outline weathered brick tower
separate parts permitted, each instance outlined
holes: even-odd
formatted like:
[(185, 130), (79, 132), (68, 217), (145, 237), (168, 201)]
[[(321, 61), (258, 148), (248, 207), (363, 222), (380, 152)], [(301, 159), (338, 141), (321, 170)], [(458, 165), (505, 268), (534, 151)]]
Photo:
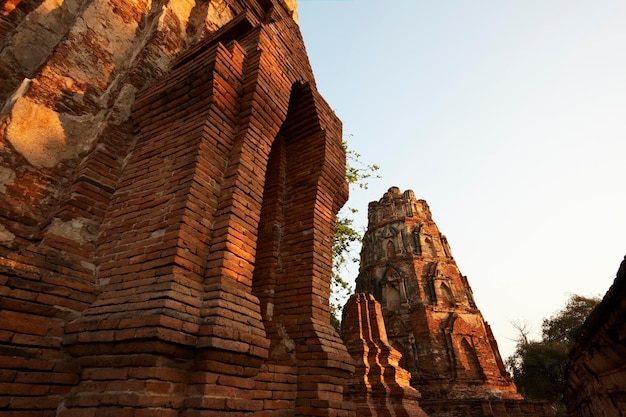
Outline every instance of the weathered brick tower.
[(330, 325), (328, 302), (331, 271), (331, 246), (335, 214), (347, 198), (340, 122), (318, 93), (292, 7), (282, 0), (74, 0), (9, 0), (1, 3), (0, 104), (0, 408), (7, 415), (36, 417), (247, 416), (352, 416), (354, 407), (343, 400), (343, 383), (354, 368), (346, 349)]
[(379, 201), (370, 203), (368, 211), (369, 225), (363, 240), (360, 271), (355, 291), (371, 294), (380, 302), (389, 343), (403, 355), (399, 365), (411, 372), (411, 385), (421, 393), (420, 405), (430, 415), (446, 416), (452, 411), (458, 415), (537, 415), (550, 414), (546, 404), (523, 401), (502, 363), (495, 339), (475, 303), (467, 279), (459, 272), (445, 237), (439, 231), (424, 200), (417, 200), (410, 189), (403, 193), (396, 187), (392, 187)]

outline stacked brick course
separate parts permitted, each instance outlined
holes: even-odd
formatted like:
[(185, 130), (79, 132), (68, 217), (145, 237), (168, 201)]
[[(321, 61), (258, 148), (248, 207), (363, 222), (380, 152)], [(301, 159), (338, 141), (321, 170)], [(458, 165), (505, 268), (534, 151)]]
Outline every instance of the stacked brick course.
[(390, 345), (387, 338), (380, 305), (371, 294), (358, 293), (351, 296), (343, 310), (342, 329), (342, 335), (349, 352), (356, 362), (356, 368), (353, 378), (348, 383), (346, 389), (346, 396), (356, 404), (356, 416), (369, 416), (426, 417), (426, 413), (419, 406), (420, 393), (414, 388), (410, 386), (410, 373), (398, 366), (402, 354)]
[[(334, 216), (347, 197), (340, 122), (318, 93), (293, 12), (283, 1), (125, 2), (97, 0), (57, 6), (49, 2), (4, 4), (6, 44), (0, 57), (5, 102), (0, 137), (0, 268), (0, 408), (13, 415), (26, 416), (353, 416), (353, 405), (343, 399), (343, 384), (354, 368), (345, 347), (330, 325), (328, 303)], [(22, 34), (49, 28), (60, 34), (53, 45), (42, 45), (26, 63), (19, 51)], [(45, 13), (66, 16), (51, 28)]]
[(366, 235), (365, 267), (357, 286), (375, 296), (356, 295), (346, 311), (344, 334), (358, 369), (329, 322), (331, 247), (335, 215), (348, 197), (340, 123), (316, 89), (291, 0), (136, 0), (10, 0), (0, 4), (0, 32), (5, 40), (0, 51), (0, 265), (0, 413), (19, 417), (269, 416), (424, 416), (420, 404), (433, 416), (481, 415), (546, 416), (539, 403), (521, 402), (503, 371), (492, 336), (472, 300), (468, 283), (460, 274), (424, 203), (393, 188), (377, 206), (371, 206), (370, 221), (382, 233)]
[[(370, 294), (381, 304), (383, 321), (390, 345), (403, 355), (398, 365), (410, 372), (410, 384), (422, 394), (420, 405), (428, 415), (440, 417), (457, 416), (536, 416), (553, 415), (548, 403), (523, 401), (504, 368), (494, 337), (476, 305), (467, 279), (459, 272), (446, 239), (439, 231), (433, 220), (427, 202), (416, 199), (411, 189), (404, 192), (393, 186), (379, 201), (370, 203), (368, 213), (369, 225), (363, 240), (360, 271), (356, 285), (356, 292)], [(363, 362), (362, 356), (351, 351), (355, 360)], [(357, 373), (374, 364), (366, 364), (357, 368)], [(344, 338), (350, 347), (349, 337), (344, 332)]]
[(569, 416), (574, 417), (609, 416), (626, 416), (626, 258), (620, 266), (613, 284), (586, 321), (569, 354), (569, 361), (566, 373), (566, 384), (564, 398)]

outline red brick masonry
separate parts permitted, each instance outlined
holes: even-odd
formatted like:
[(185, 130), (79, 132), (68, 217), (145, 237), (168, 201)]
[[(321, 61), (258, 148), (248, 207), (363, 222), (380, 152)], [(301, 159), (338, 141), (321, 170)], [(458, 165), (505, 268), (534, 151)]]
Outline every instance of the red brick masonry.
[(344, 308), (342, 323), (342, 335), (348, 349), (356, 363), (356, 370), (353, 377), (348, 383), (346, 389), (346, 397), (356, 403), (356, 416), (401, 417), (426, 417), (427, 415), (419, 406), (420, 393), (414, 388), (410, 386), (410, 373), (398, 366), (402, 354), (390, 345), (387, 338), (380, 305), (372, 295), (360, 293), (352, 295)]
[[(156, 65), (159, 52), (184, 46), (166, 26), (179, 27), (174, 14), (165, 14), (153, 36), (132, 41), (148, 43), (136, 57), (139, 67), (113, 69), (112, 76), (126, 69), (128, 85), (144, 85), (135, 94), (128, 122), (111, 117), (97, 139), (74, 159), (62, 153), (53, 167), (39, 166), (12, 148), (9, 136), (1, 136), (3, 186), (0, 240), (0, 408), (11, 415), (27, 417), (253, 416), (354, 416), (354, 406), (343, 398), (344, 383), (354, 369), (347, 350), (330, 324), (328, 302), (331, 271), (331, 246), (335, 215), (348, 197), (340, 122), (317, 91), (299, 30), (281, 1), (251, 1), (224, 3), (235, 17), (185, 51), (169, 68)], [(25, 98), (53, 110), (63, 122), (72, 112), (89, 111), (88, 93), (80, 100), (68, 92), (46, 97), (35, 83), (83, 50), (65, 48), (73, 42), (69, 35), (57, 47)], [(81, 16), (86, 22), (99, 6), (131, 22), (152, 16), (130, 13), (142, 3), (118, 5), (94, 1)], [(114, 105), (115, 97), (106, 102), (107, 79), (103, 79), (99, 99), (92, 107)], [(93, 45), (92, 57), (113, 63)], [(76, 43), (98, 40), (93, 38), (75, 38)], [(57, 78), (58, 89), (70, 84)], [(65, 123), (66, 138), (72, 137)]]
[(614, 281), (601, 302), (588, 317), (569, 354), (569, 362), (566, 373), (566, 385), (564, 399), (569, 417), (613, 416), (626, 416), (626, 259), (621, 263)]

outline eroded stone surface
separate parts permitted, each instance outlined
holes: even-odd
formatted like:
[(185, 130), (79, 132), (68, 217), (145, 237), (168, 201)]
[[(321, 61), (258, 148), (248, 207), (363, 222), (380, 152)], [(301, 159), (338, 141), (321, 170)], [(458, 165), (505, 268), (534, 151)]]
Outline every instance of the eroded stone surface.
[(8, 230), (1, 224), (0, 225), (0, 244), (2, 244), (10, 247), (12, 245), (14, 238), (15, 240), (15, 235)]
[(66, 148), (66, 135), (58, 114), (49, 108), (25, 98), (19, 98), (13, 107), (9, 124), (6, 133), (6, 138), (18, 152), (23, 155), (34, 167), (53, 167), (60, 159)]
[(16, 175), (14, 171), (12, 169), (5, 167), (0, 166), (0, 193), (5, 193), (6, 191), (6, 186), (9, 185), (13, 184)]
[(75, 218), (65, 222), (58, 218), (54, 218), (47, 232), (49, 234), (54, 234), (74, 241), (79, 244), (94, 243), (97, 237), (96, 233), (98, 230), (96, 226), (89, 224), (89, 222), (84, 219), (79, 218)]

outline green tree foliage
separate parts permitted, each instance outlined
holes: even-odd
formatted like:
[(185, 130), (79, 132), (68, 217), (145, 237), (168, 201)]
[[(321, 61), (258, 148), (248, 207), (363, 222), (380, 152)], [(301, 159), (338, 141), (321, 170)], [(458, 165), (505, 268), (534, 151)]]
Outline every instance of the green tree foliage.
[[(534, 399), (547, 400), (556, 405), (561, 401), (564, 387), (564, 373), (568, 358), (568, 347), (562, 343), (556, 342), (530, 341), (517, 346), (515, 354), (507, 360), (519, 392), (527, 399)], [(515, 356), (515, 362), (511, 361)]]
[[(349, 264), (358, 262), (358, 254), (354, 253), (354, 245), (361, 243), (362, 233), (356, 230), (354, 224), (354, 216), (359, 210), (355, 208), (345, 207), (338, 214), (335, 227), (332, 252), (333, 258), (333, 265), (331, 289), (331, 322), (338, 330), (340, 323), (341, 310), (352, 289), (345, 275)], [(375, 173), (380, 169), (377, 164), (366, 165), (361, 160), (361, 155), (348, 147), (347, 141), (343, 141), (343, 146), (346, 153), (346, 179), (350, 186), (351, 191), (355, 189), (368, 189), (370, 179), (381, 178)]]
[(590, 298), (578, 295), (572, 295), (564, 308), (549, 318), (544, 320), (542, 325), (543, 339), (546, 341), (563, 343), (569, 346), (573, 343), (582, 325), (591, 312), (600, 301), (599, 297), (592, 297)]
[(565, 307), (557, 312), (549, 318), (544, 319), (542, 325), (542, 339), (538, 341), (529, 340), (527, 327), (523, 325), (515, 325), (520, 334), (517, 344), (515, 353), (507, 359), (507, 365), (520, 392), (526, 399), (549, 400), (555, 407), (559, 415), (564, 413), (564, 406), (562, 400), (565, 381), (564, 373), (568, 360), (568, 352), (585, 320), (600, 301), (599, 297), (586, 297), (578, 295), (571, 295)]

